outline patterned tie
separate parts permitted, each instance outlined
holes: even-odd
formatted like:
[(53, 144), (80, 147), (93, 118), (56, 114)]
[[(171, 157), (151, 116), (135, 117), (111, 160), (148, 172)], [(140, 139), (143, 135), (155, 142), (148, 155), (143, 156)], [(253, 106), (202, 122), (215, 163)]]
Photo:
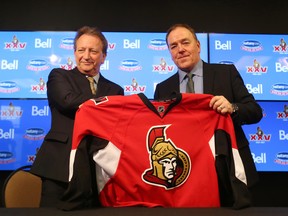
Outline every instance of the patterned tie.
[(93, 95), (96, 95), (96, 91), (95, 82), (93, 77), (89, 77), (88, 75), (87, 79), (89, 80), (91, 91)]
[(185, 77), (188, 79), (186, 89), (186, 93), (195, 93), (194, 88), (194, 83), (192, 77), (193, 79), (194, 74), (190, 73), (188, 73)]

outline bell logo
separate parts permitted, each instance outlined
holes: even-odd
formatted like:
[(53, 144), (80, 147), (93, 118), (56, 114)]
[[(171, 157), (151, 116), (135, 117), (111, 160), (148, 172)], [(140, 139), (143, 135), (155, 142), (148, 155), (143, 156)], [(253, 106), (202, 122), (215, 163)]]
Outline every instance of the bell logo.
[(286, 134), (284, 130), (279, 130), (279, 140), (288, 140), (288, 133)]
[(0, 128), (0, 139), (14, 139), (15, 135), (13, 134), (15, 134), (14, 129), (9, 129), (9, 131), (2, 131), (4, 130)]
[(18, 70), (18, 60), (12, 60), (14, 61), (9, 63), (7, 60), (2, 60), (1, 63), (1, 69), (4, 70)]
[(34, 116), (48, 116), (49, 114), (49, 106), (44, 106), (43, 109), (40, 109), (36, 106), (32, 106), (31, 115)]
[(137, 39), (133, 42), (130, 42), (128, 39), (124, 39), (123, 44), (123, 48), (126, 49), (140, 49), (140, 41), (141, 40)]
[(256, 154), (252, 153), (252, 158), (253, 156), (254, 163), (261, 164), (267, 163), (266, 162), (266, 153), (261, 153), (261, 154), (256, 156)]
[(253, 87), (252, 84), (246, 84), (246, 88), (248, 89), (249, 93), (254, 94), (263, 94), (263, 88), (262, 84), (256, 84), (258, 85)]
[(221, 43), (221, 41), (217, 40), (215, 40), (215, 50), (232, 50), (232, 45), (231, 41), (226, 41), (225, 43)]
[(53, 39), (49, 38), (45, 41), (41, 41), (41, 40), (40, 38), (36, 38), (35, 41), (35, 48), (51, 48), (52, 46), (52, 40)]

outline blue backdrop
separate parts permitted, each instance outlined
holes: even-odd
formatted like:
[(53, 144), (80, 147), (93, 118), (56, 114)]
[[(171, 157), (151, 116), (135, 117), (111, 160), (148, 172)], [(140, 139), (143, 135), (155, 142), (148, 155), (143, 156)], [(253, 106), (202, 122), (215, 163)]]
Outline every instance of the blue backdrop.
[[(50, 112), (46, 97), (46, 84), (48, 75), (52, 68), (59, 67), (70, 69), (76, 67), (73, 52), (73, 40), (76, 32), (7, 32), (0, 32), (0, 58), (1, 62), (0, 69), (0, 170), (13, 170), (23, 165), (30, 164), (34, 161), (36, 153), (50, 127)], [(287, 125), (288, 117), (288, 75), (288, 49), (285, 42), (288, 35), (215, 34), (197, 33), (198, 38), (201, 44), (201, 56), (204, 61), (225, 64), (234, 63), (243, 77), (247, 89), (256, 97), (263, 109), (264, 119), (258, 124), (243, 126), (250, 144), (256, 166), (259, 171), (288, 171), (288, 129)], [(108, 40), (108, 55), (105, 62), (101, 67), (101, 73), (107, 78), (121, 85), (124, 89), (126, 95), (143, 92), (148, 98), (153, 98), (154, 89), (157, 83), (167, 78), (177, 71), (167, 49), (165, 41), (165, 33), (121, 32), (103, 32)], [(135, 82), (138, 84), (136, 88), (132, 87)]]

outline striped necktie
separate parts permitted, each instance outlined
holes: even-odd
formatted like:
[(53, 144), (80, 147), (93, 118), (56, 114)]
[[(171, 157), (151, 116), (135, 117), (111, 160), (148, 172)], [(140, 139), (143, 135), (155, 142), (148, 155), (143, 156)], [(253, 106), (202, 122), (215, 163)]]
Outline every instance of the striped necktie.
[(87, 79), (89, 80), (90, 86), (91, 91), (93, 95), (96, 95), (96, 92), (95, 81), (93, 77), (89, 77), (88, 75)]
[(190, 73), (187, 73), (185, 77), (188, 79), (186, 89), (186, 93), (195, 93), (194, 88), (194, 83), (192, 77), (193, 79), (194, 74)]

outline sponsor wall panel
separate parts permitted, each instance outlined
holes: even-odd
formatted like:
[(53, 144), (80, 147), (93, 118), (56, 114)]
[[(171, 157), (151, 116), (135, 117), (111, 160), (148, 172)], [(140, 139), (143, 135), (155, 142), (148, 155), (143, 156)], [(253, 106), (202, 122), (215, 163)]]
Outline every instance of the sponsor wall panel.
[(254, 95), (257, 100), (288, 100), (288, 47), (286, 47), (286, 41), (288, 41), (288, 35), (272, 35), (250, 34), (209, 34), (209, 39), (210, 45), (209, 50), (210, 56), (210, 62), (215, 63), (221, 63), (225, 64), (234, 63), (241, 74), (248, 89)]
[(209, 34), (209, 58), (211, 63), (235, 64), (240, 73), (249, 92), (252, 93), (263, 109), (263, 118), (258, 124), (246, 125), (243, 127), (250, 144), (253, 157), (258, 171), (288, 171), (288, 102), (288, 48), (286, 44), (288, 37), (287, 35), (240, 34), (214, 34)]
[[(35, 158), (35, 155), (50, 127), (50, 111), (48, 105), (46, 91), (46, 84), (49, 73), (52, 69), (58, 67), (70, 70), (76, 66), (73, 51), (73, 42), (76, 32), (45, 32), (20, 32), (22, 31), (10, 32), (0, 32), (0, 44), (2, 44), (0, 51), (0, 104), (1, 108), (0, 125), (0, 170), (13, 170), (23, 165), (32, 164)], [(154, 88), (157, 83), (165, 79), (176, 71), (167, 48), (165, 40), (165, 33), (115, 32), (103, 32), (108, 41), (108, 53), (106, 61), (101, 67), (101, 72), (106, 78), (110, 79), (119, 84), (124, 88), (126, 95), (138, 93), (142, 92), (150, 98), (153, 98)], [(197, 34), (202, 45), (202, 51), (201, 56), (206, 62), (208, 58), (207, 39), (207, 34), (202, 33)]]
[[(50, 128), (50, 112), (46, 98), (46, 84), (48, 75), (52, 68), (61, 67), (69, 70), (76, 67), (73, 52), (73, 40), (76, 32), (0, 32), (0, 40), (2, 47), (0, 51), (0, 104), (1, 108), (0, 129), (0, 170), (12, 170), (22, 165), (30, 164), (34, 161), (37, 150), (41, 145), (44, 137)], [(287, 123), (288, 115), (287, 107), (288, 95), (287, 80), (288, 64), (286, 65), (287, 52), (285, 42), (288, 36), (282, 35), (254, 35), (232, 34), (209, 34), (209, 62), (218, 62), (226, 64), (234, 63), (242, 75), (246, 86), (259, 102), (263, 109), (264, 117), (260, 123), (253, 125), (245, 125), (244, 129), (250, 144), (256, 166), (259, 171), (288, 171), (288, 136)], [(152, 99), (154, 90), (157, 83), (167, 78), (177, 71), (172, 61), (165, 42), (165, 33), (115, 32), (103, 32), (108, 40), (108, 55), (101, 69), (102, 74), (107, 78), (121, 85), (124, 89), (126, 95), (134, 94), (142, 92)], [(202, 33), (197, 34), (201, 44), (201, 58), (208, 63), (208, 34)], [(261, 128), (263, 137), (257, 133)]]
[(27, 165), (32, 164), (35, 158), (35, 155), (50, 127), (50, 112), (46, 98), (37, 100), (33, 99), (26, 100), (20, 99), (1, 99), (0, 102), (0, 170), (13, 170), (23, 165)]
[(74, 67), (73, 56), (73, 39), (75, 35), (75, 32), (0, 32), (0, 41), (3, 47), (0, 51), (1, 60), (0, 71), (0, 98), (46, 98), (46, 84), (48, 75), (52, 68), (57, 67), (67, 68), (68, 69)]
[[(0, 51), (1, 58), (0, 73), (0, 98), (47, 98), (46, 91), (46, 84), (49, 72), (54, 68), (58, 67), (68, 69), (72, 69), (76, 66), (73, 53), (73, 43), (75, 32), (0, 32), (0, 41), (3, 47)], [(105, 62), (101, 67), (102, 74), (107, 78), (112, 80), (121, 85), (124, 89), (126, 95), (144, 92), (149, 98), (153, 98), (154, 88), (156, 84), (176, 72), (165, 42), (165, 33), (145, 33), (135, 32), (131, 33), (119, 32), (103, 32), (108, 41), (108, 54)], [(197, 35), (202, 45), (202, 51), (201, 56), (206, 62), (208, 58), (207, 41), (207, 34), (199, 33)]]
[[(138, 32), (128, 33), (123, 33), (107, 32), (105, 35), (109, 42), (109, 50), (107, 58), (101, 70), (103, 75), (121, 85), (124, 89), (126, 95), (128, 95), (142, 92), (149, 98), (153, 98), (154, 90), (157, 83), (167, 78), (176, 72), (176, 68), (171, 58), (166, 45), (165, 37), (165, 33), (142, 33)], [(200, 33), (196, 34), (203, 45), (203, 51), (200, 56), (207, 61), (208, 60), (207, 45), (207, 34)]]
[(288, 126), (287, 128), (288, 120), (288, 101), (260, 101), (259, 103), (263, 110), (263, 119), (258, 124), (248, 125), (244, 125), (244, 130), (250, 143), (252, 153), (256, 166), (259, 171), (288, 171)]

